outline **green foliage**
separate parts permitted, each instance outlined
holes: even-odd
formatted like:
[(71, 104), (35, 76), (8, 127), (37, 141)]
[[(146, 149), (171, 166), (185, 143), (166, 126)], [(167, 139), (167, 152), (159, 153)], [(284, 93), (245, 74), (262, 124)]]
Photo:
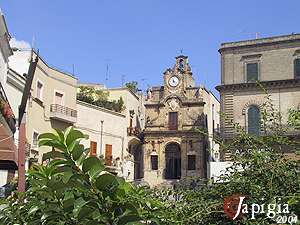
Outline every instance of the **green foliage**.
[(109, 95), (109, 91), (100, 90), (96, 90), (92, 87), (81, 86), (80, 88), (79, 86), (79, 91), (77, 94), (77, 99), (84, 102), (95, 105), (101, 107), (118, 112), (121, 112), (125, 110), (124, 100), (121, 96), (117, 101), (115, 100), (112, 101), (108, 100)]
[[(282, 154), (283, 151), (298, 149), (300, 144), (296, 138), (289, 138), (286, 134), (288, 129), (280, 126), (281, 116), (272, 104), (270, 96), (266, 94), (266, 102), (261, 107), (262, 119), (261, 123), (263, 131), (261, 136), (249, 135), (239, 124), (231, 123), (235, 130), (235, 135), (231, 141), (227, 142), (221, 138), (214, 139), (220, 146), (222, 150), (231, 153), (233, 164), (229, 167), (224, 175), (219, 178), (219, 182), (215, 183), (198, 178), (186, 179), (176, 185), (175, 189), (155, 189), (137, 188), (126, 182), (123, 178), (117, 177), (106, 171), (102, 160), (89, 155), (89, 149), (85, 149), (79, 142), (86, 137), (80, 131), (69, 128), (63, 132), (58, 130), (54, 133), (47, 133), (39, 136), (39, 145), (55, 147), (55, 151), (44, 154), (43, 158), (50, 162), (45, 165), (37, 166), (30, 170), (28, 178), (29, 187), (26, 194), (16, 193), (5, 200), (0, 213), (0, 224), (83, 224), (144, 224), (217, 225), (221, 224), (258, 225), (266, 225), (275, 224), (274, 220), (270, 219), (264, 214), (257, 214), (255, 220), (251, 220), (248, 216), (233, 221), (226, 216), (223, 209), (224, 198), (236, 194), (247, 196), (247, 205), (255, 204), (288, 203), (290, 212), (300, 216), (300, 188), (299, 161), (288, 159)], [(299, 130), (299, 111), (291, 110), (289, 116), (289, 129)], [(85, 92), (88, 97), (91, 90), (85, 88)]]
[[(231, 153), (233, 164), (229, 167), (224, 175), (220, 177), (218, 183), (203, 182), (201, 179), (188, 180), (177, 186), (175, 190), (166, 189), (153, 191), (153, 196), (158, 198), (168, 205), (168, 209), (165, 214), (166, 216), (165, 220), (172, 224), (197, 224), (202, 225), (231, 224), (247, 225), (251, 224), (264, 225), (275, 224), (275, 220), (267, 218), (266, 214), (257, 215), (255, 220), (251, 220), (249, 216), (233, 221), (226, 216), (223, 209), (223, 203), (225, 198), (236, 194), (247, 196), (247, 204), (250, 205), (253, 203), (266, 205), (274, 203), (288, 203), (290, 212), (300, 216), (300, 189), (299, 160), (295, 159), (289, 159), (282, 153), (285, 151), (295, 151), (299, 146), (299, 133), (293, 138), (289, 137), (286, 132), (294, 129), (298, 129), (299, 121), (299, 111), (290, 111), (289, 121), (290, 127), (281, 127), (281, 115), (276, 110), (269, 95), (266, 92), (266, 101), (261, 107), (262, 119), (261, 124), (263, 131), (261, 136), (249, 135), (239, 124), (231, 122), (235, 131), (231, 141), (226, 141), (222, 138), (214, 139), (220, 146), (222, 151)], [(204, 131), (200, 131), (204, 135), (208, 134)]]
[(293, 127), (298, 130), (300, 130), (300, 110), (298, 109), (299, 110), (290, 109), (289, 112), (288, 119), (289, 125)]
[(138, 82), (136, 81), (130, 81), (132, 82), (128, 82), (124, 85), (133, 92), (136, 93), (138, 92)]
[(87, 137), (79, 131), (71, 127), (62, 132), (57, 130), (53, 133), (44, 133), (39, 136), (39, 146), (50, 146), (56, 149), (45, 154), (43, 158), (49, 161), (47, 164), (36, 166), (29, 171), (28, 179), (29, 187), (26, 193), (15, 193), (7, 199), (0, 207), (3, 208), (0, 213), (0, 224), (28, 224), (32, 225), (37, 224), (72, 224), (76, 225), (109, 224), (140, 224), (142, 220), (153, 221), (157, 219), (155, 212), (164, 206), (148, 198), (145, 192), (133, 186), (122, 178), (116, 176), (106, 171), (102, 160), (96, 157), (89, 155), (89, 149), (85, 149), (79, 141)]
[(254, 150), (236, 159), (232, 166), (227, 169), (228, 173), (220, 178), (218, 183), (211, 184), (199, 179), (185, 181), (185, 185), (178, 185), (175, 190), (166, 189), (156, 190), (152, 193), (153, 197), (157, 198), (164, 202), (167, 206), (164, 219), (170, 224), (196, 224), (200, 225), (229, 224), (246, 224), (268, 225), (276, 223), (275, 221), (267, 218), (266, 214), (262, 214), (256, 215), (256, 220), (251, 220), (248, 216), (237, 221), (233, 221), (226, 216), (223, 209), (223, 203), (225, 198), (234, 194), (238, 194), (248, 196), (247, 200), (247, 204), (251, 205), (253, 203), (260, 204), (285, 203), (289, 203), (289, 210), (296, 215), (300, 215), (300, 185), (299, 168), (296, 162), (284, 158), (283, 155), (275, 153), (271, 151), (262, 151)]

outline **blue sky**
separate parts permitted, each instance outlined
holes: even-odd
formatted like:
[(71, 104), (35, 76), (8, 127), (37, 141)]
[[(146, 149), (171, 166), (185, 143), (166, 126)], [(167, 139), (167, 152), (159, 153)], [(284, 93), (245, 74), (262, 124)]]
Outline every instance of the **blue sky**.
[[(35, 36), (35, 47), (39, 48), (42, 56), (48, 63), (64, 70), (72, 72), (72, 65), (75, 64), (75, 75), (83, 82), (90, 82), (105, 83), (109, 87), (116, 87), (122, 84), (122, 76), (125, 81), (137, 80), (140, 84), (141, 88), (146, 89), (148, 85), (153, 86), (162, 84), (163, 71), (174, 64), (174, 58), (183, 48), (183, 54), (188, 55), (197, 84), (202, 84), (217, 93), (214, 88), (220, 81), (220, 58), (218, 50), (222, 42), (235, 41), (255, 38), (257, 31), (261, 37), (295, 33), (300, 32), (299, 22), (300, 18), (299, 10), (300, 6), (300, 0), (279, 1), (259, 0), (246, 1), (216, 0), (207, 1), (193, 0), (89, 0), (82, 1), (64, 0), (38, 1), (34, 0), (1, 0), (0, 6), (5, 14), (10, 33), (19, 40), (30, 42)], [(109, 65), (108, 81), (106, 82), (106, 65)]]

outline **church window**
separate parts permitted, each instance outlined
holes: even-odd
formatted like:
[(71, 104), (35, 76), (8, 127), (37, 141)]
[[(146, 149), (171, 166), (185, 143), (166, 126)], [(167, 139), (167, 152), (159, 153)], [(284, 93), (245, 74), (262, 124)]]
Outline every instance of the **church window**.
[(183, 59), (180, 59), (179, 64), (179, 68), (180, 70), (184, 70), (184, 63)]
[(169, 112), (169, 129), (172, 130), (177, 130), (178, 128), (178, 113), (176, 112)]
[(196, 155), (188, 155), (188, 170), (196, 170)]

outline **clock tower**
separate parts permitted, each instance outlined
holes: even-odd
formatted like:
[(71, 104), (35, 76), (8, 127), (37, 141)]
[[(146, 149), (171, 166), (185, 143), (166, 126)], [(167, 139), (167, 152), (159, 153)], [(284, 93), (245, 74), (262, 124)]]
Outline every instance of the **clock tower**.
[(187, 56), (181, 55), (176, 57), (175, 65), (164, 72), (164, 86), (152, 87), (148, 92), (147, 100), (145, 104), (146, 112), (146, 126), (144, 132), (144, 139), (143, 152), (144, 158), (143, 179), (148, 182), (151, 186), (174, 183), (183, 178), (193, 176), (202, 177), (206, 177), (206, 151), (207, 145), (205, 137), (199, 131), (199, 129), (206, 129), (206, 118), (203, 112), (204, 104), (201, 88), (195, 86), (193, 75)]
[(188, 57), (183, 55), (181, 55), (176, 57), (176, 62), (173, 68), (174, 69), (167, 69), (164, 73), (164, 87), (169, 91), (165, 94), (172, 93), (178, 93), (185, 90), (188, 87), (193, 87), (195, 86), (195, 82), (193, 77), (192, 74), (191, 68), (188, 62)]

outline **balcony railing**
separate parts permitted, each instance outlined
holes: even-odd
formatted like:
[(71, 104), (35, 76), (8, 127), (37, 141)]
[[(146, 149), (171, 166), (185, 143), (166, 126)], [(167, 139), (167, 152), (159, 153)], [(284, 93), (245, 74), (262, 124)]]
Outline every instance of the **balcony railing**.
[(139, 136), (140, 132), (141, 134), (141, 129), (137, 127), (129, 127), (128, 126), (127, 131), (128, 136), (134, 136), (132, 135), (136, 136)]
[(7, 97), (3, 88), (2, 84), (0, 82), (0, 109), (1, 113), (5, 120), (8, 126), (12, 133), (15, 133), (16, 129), (16, 122), (15, 117), (12, 110), (7, 98)]
[(52, 104), (50, 107), (50, 117), (56, 119), (61, 120), (66, 122), (75, 123), (77, 120), (77, 111), (73, 109), (57, 104)]

